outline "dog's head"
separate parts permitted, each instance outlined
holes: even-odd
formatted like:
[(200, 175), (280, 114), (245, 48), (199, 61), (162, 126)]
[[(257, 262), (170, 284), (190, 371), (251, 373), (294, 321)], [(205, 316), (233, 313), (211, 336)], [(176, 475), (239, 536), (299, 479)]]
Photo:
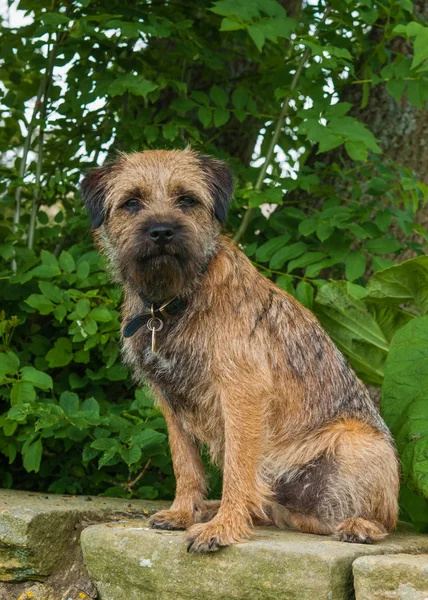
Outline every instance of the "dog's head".
[(215, 241), (219, 231), (219, 223), (226, 219), (227, 210), (233, 190), (233, 180), (231, 172), (224, 162), (188, 150), (180, 151), (149, 151), (120, 156), (115, 161), (90, 171), (81, 183), (81, 192), (90, 216), (95, 237), (109, 259), (115, 278), (158, 302), (186, 292), (201, 271), (215, 248)]

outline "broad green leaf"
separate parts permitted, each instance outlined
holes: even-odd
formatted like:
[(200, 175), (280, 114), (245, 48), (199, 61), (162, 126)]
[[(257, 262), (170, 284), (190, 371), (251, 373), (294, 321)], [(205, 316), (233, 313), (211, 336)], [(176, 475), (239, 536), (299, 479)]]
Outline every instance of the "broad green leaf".
[(374, 318), (364, 304), (348, 294), (346, 290), (346, 283), (335, 282), (322, 286), (317, 295), (315, 303), (315, 311), (321, 323), (333, 340), (345, 354), (352, 365), (358, 373), (364, 376), (364, 380), (379, 386), (383, 380), (383, 366), (389, 347), (386, 337)]
[(42, 455), (42, 441), (38, 438), (37, 440), (28, 445), (25, 450), (25, 452), (23, 448), (23, 465), (27, 472), (33, 471), (37, 473), (39, 471)]
[(414, 41), (414, 55), (412, 65), (412, 69), (414, 69), (418, 66), (425, 60), (428, 58), (428, 27), (424, 27), (419, 30)]
[(90, 313), (89, 316), (96, 321), (101, 322), (110, 322), (113, 318), (113, 317), (109, 310), (104, 306), (100, 306), (93, 308)]
[(392, 266), (384, 270), (376, 272), (367, 283), (367, 289), (369, 298), (389, 304), (403, 304), (408, 303), (413, 304), (421, 314), (425, 314), (428, 310), (428, 256), (421, 256), (396, 265)]
[(11, 406), (21, 403), (31, 403), (36, 399), (36, 395), (34, 387), (29, 383), (24, 381), (20, 381), (12, 385), (10, 396)]
[(348, 281), (352, 282), (358, 279), (364, 275), (366, 268), (366, 256), (363, 252), (359, 251), (354, 251), (349, 254), (346, 260), (345, 267), (345, 271), (346, 277)]
[(50, 375), (39, 370), (31, 366), (24, 366), (21, 370), (21, 375), (22, 381), (26, 382), (32, 385), (41, 389), (46, 390), (52, 389), (53, 385), (53, 381)]
[(307, 252), (301, 256), (289, 262), (287, 268), (287, 272), (291, 272), (297, 268), (302, 268), (314, 263), (318, 262), (326, 257), (325, 253), (321, 252)]
[(65, 414), (69, 416), (78, 413), (79, 409), (79, 399), (76, 393), (66, 391), (61, 394), (59, 401), (59, 405), (63, 410)]
[(60, 255), (59, 258), (59, 265), (62, 270), (66, 273), (72, 273), (75, 269), (75, 262), (73, 256), (68, 252), (63, 250)]
[(115, 447), (117, 452), (119, 448), (120, 443), (117, 439), (105, 438), (100, 438), (95, 440), (91, 443), (91, 447), (97, 450), (105, 451), (111, 449), (109, 448)]
[(382, 412), (385, 419), (396, 439), (398, 449), (401, 457), (403, 480), (406, 486), (428, 499), (428, 317), (420, 317), (411, 320), (401, 329), (396, 334), (392, 340), (390, 352), (385, 367), (385, 380), (382, 390)]
[(307, 308), (311, 309), (313, 305), (314, 295), (314, 290), (312, 285), (309, 282), (301, 280), (298, 284), (296, 288), (296, 296), (297, 300)]
[(210, 108), (205, 106), (201, 106), (198, 110), (198, 117), (201, 122), (206, 129), (209, 125), (210, 125), (212, 117), (212, 113)]
[(90, 266), (88, 262), (84, 261), (78, 264), (76, 271), (77, 277), (81, 280), (83, 280), (87, 278), (90, 272)]
[(221, 127), (227, 123), (230, 117), (230, 113), (228, 110), (219, 108), (215, 108), (214, 111), (214, 123), (215, 127)]
[(365, 243), (365, 248), (371, 252), (379, 254), (389, 254), (402, 249), (402, 246), (398, 240), (385, 238), (377, 238), (379, 239), (370, 240)]
[(42, 295), (38, 294), (32, 294), (24, 301), (30, 306), (38, 310), (42, 315), (46, 315), (52, 312), (54, 308), (53, 303), (49, 299)]
[(300, 256), (305, 252), (307, 248), (307, 244), (303, 242), (299, 242), (286, 246), (274, 253), (270, 261), (270, 268), (275, 269), (279, 269), (289, 260), (296, 258)]
[(271, 239), (264, 243), (257, 249), (256, 254), (257, 261), (264, 262), (269, 261), (273, 254), (286, 245), (291, 238), (291, 234), (287, 233), (285, 234)]
[(86, 317), (90, 311), (90, 301), (86, 298), (80, 298), (76, 304), (75, 310), (78, 315), (80, 319), (82, 319)]
[(247, 28), (249, 34), (254, 43), (259, 51), (261, 52), (265, 43), (265, 33), (263, 29), (260, 25), (249, 25)]
[(122, 76), (117, 79), (109, 86), (108, 91), (109, 95), (113, 97), (124, 94), (127, 91), (136, 96), (146, 97), (150, 93), (157, 89), (158, 85), (153, 82), (146, 79), (142, 76), (129, 73)]
[(57, 286), (50, 282), (46, 281), (40, 281), (38, 285), (39, 285), (40, 290), (43, 295), (50, 300), (55, 303), (60, 303), (63, 297), (63, 293), (61, 289)]
[(132, 438), (132, 444), (140, 448), (144, 448), (153, 444), (162, 443), (165, 439), (165, 435), (159, 432), (152, 429), (146, 429), (137, 436)]
[(219, 107), (223, 109), (225, 108), (228, 102), (228, 96), (224, 89), (216, 85), (215, 85), (211, 87), (210, 92), (210, 96), (215, 104)]
[(121, 457), (128, 466), (134, 464), (140, 460), (141, 456), (141, 449), (137, 446), (133, 446), (129, 448), (123, 446), (120, 449), (119, 453)]
[(20, 362), (18, 357), (11, 350), (6, 352), (0, 352), (0, 384), (5, 375), (12, 375), (18, 372)]
[(73, 357), (72, 346), (72, 341), (68, 338), (58, 338), (55, 342), (54, 347), (47, 353), (46, 358), (48, 362), (50, 367), (62, 367), (68, 365), (71, 361)]

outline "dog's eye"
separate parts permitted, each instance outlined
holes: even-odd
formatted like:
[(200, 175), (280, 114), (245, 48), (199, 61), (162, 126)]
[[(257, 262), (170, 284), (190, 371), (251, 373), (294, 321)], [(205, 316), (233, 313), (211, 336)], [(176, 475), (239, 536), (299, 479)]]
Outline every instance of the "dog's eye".
[(130, 209), (134, 209), (139, 207), (140, 205), (139, 201), (135, 198), (132, 198), (128, 200), (122, 205), (125, 208)]
[(199, 203), (197, 199), (189, 195), (183, 195), (179, 197), (178, 196), (177, 202), (179, 206), (185, 208), (189, 208), (195, 206)]

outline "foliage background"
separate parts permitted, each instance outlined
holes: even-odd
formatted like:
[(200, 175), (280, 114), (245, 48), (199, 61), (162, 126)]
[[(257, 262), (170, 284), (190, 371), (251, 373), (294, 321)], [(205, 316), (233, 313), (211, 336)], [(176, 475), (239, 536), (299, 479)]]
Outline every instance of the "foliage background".
[[(422, 0), (290, 1), (271, 0), (103, 1), (22, 0), (6, 5), (1, 25), (0, 80), (1, 219), (0, 224), (1, 331), (0, 362), (0, 482), (2, 486), (55, 492), (169, 498), (175, 489), (163, 420), (146, 389), (135, 390), (120, 359), (118, 342), (120, 293), (106, 278), (103, 262), (92, 247), (88, 219), (81, 206), (77, 189), (82, 172), (118, 151), (191, 146), (229, 161), (237, 177), (236, 191), (226, 227), (261, 272), (313, 310), (364, 381), (382, 390), (382, 411), (397, 440), (403, 466), (402, 515), (421, 529), (428, 528), (428, 316), (428, 259), (426, 255), (426, 107), (428, 96), (428, 7)], [(219, 493), (219, 475), (212, 469), (212, 494)]]

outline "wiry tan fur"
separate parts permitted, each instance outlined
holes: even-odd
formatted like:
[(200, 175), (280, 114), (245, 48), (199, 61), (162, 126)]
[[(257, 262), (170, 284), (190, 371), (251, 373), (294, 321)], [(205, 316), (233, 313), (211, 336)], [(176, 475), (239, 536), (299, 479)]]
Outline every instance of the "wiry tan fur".
[[(213, 550), (248, 538), (253, 522), (271, 522), (281, 527), (292, 527), (308, 533), (331, 534), (343, 541), (371, 542), (382, 538), (396, 525), (399, 478), (397, 458), (390, 434), (365, 389), (310, 311), (258, 273), (242, 252), (228, 238), (220, 235), (217, 217), (223, 213), (232, 191), (231, 174), (222, 162), (187, 151), (148, 151), (120, 157), (116, 162), (89, 173), (83, 183), (82, 192), (94, 222), (96, 240), (109, 258), (114, 278), (123, 286), (125, 296), (122, 313), (124, 324), (144, 310), (138, 293), (142, 292), (155, 303), (178, 296), (186, 301), (185, 310), (167, 319), (163, 330), (158, 334), (159, 352), (151, 353), (150, 332), (145, 326), (123, 341), (123, 356), (138, 380), (151, 380), (167, 423), (177, 485), (176, 496), (171, 508), (152, 517), (152, 527), (186, 529), (189, 548), (195, 551)], [(200, 456), (201, 443), (208, 446), (212, 459), (223, 469), (223, 491), (220, 505), (205, 502), (207, 488)], [(167, 223), (179, 231), (177, 241), (158, 251), (146, 236), (150, 223)], [(130, 213), (123, 204), (130, 197), (138, 198), (138, 210)], [(192, 207), (179, 204), (184, 194), (198, 200)]]

